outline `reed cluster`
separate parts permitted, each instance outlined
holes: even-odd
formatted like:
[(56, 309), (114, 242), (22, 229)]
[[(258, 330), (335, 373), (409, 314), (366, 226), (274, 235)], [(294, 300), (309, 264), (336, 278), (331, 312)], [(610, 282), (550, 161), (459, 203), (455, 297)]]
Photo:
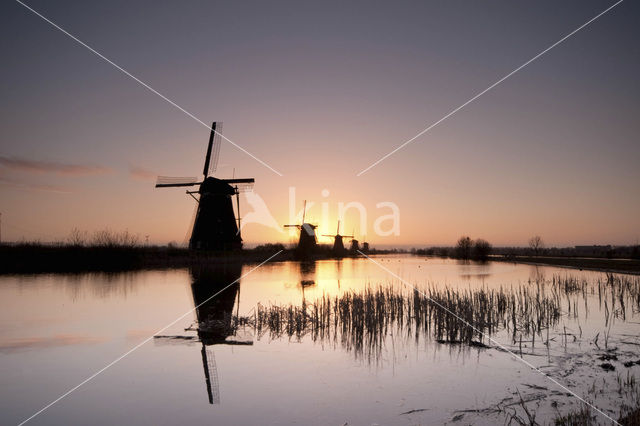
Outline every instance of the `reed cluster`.
[(556, 324), (562, 313), (557, 298), (546, 296), (540, 287), (533, 291), (523, 286), (511, 293), (504, 290), (474, 289), (462, 290), (430, 288), (426, 291), (401, 291), (391, 286), (379, 286), (336, 296), (324, 295), (312, 303), (304, 302), (300, 305), (258, 305), (252, 321), (243, 320), (244, 324), (251, 323), (260, 338), (266, 334), (272, 339), (284, 337), (300, 339), (308, 335), (315, 341), (326, 341), (340, 342), (342, 346), (359, 354), (379, 352), (385, 343), (385, 338), (393, 336), (413, 339), (417, 342), (424, 338), (437, 340), (442, 343), (459, 343), (476, 346), (485, 346), (489, 337), (502, 330), (508, 330), (513, 335), (526, 336)]
[(314, 342), (339, 344), (358, 355), (377, 356), (389, 339), (433, 340), (443, 343), (456, 343), (478, 347), (491, 346), (489, 338), (498, 333), (503, 333), (511, 337), (511, 344), (531, 342), (534, 346), (536, 338), (549, 344), (549, 331), (560, 322), (563, 316), (576, 316), (583, 301), (587, 313), (587, 296), (598, 294), (607, 325), (613, 316), (625, 318), (628, 305), (633, 306), (634, 313), (640, 311), (640, 278), (608, 274), (605, 279), (588, 281), (568, 275), (553, 277), (549, 280), (542, 279), (515, 286), (495, 289), (479, 288), (458, 289), (430, 287), (422, 291), (410, 291), (390, 285), (382, 285), (336, 295), (325, 294), (312, 302), (305, 300), (299, 305), (258, 304), (251, 317), (235, 318), (234, 323), (254, 329), (259, 339), (267, 335), (271, 339), (286, 338), (299, 340), (308, 335)]

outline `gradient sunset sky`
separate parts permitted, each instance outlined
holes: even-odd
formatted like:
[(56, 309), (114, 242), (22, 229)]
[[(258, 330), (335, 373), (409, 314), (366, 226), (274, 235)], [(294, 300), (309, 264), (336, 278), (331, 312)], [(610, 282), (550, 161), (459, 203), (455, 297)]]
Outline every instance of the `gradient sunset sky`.
[[(307, 217), (321, 223), (321, 202), (329, 203), (329, 225), (320, 224), (319, 234), (334, 232), (338, 202), (358, 201), (367, 208), (367, 229), (360, 229), (355, 212), (346, 216), (345, 231), (381, 245), (452, 245), (461, 234), (484, 238), (496, 245), (524, 245), (533, 234), (540, 234), (548, 245), (601, 244), (635, 244), (640, 236), (640, 3), (627, 0), (362, 176), (362, 170), (616, 2), (612, 1), (580, 1), (314, 2), (241, 2), (119, 1), (101, 2), (28, 0), (27, 4), (205, 122), (224, 121), (223, 134), (284, 175), (280, 176), (224, 141), (217, 176), (256, 177), (255, 193), (263, 199), (279, 225), (289, 222), (289, 187), (295, 187), (298, 209), (304, 199), (315, 202)], [(0, 212), (2, 216), (2, 240), (63, 240), (72, 228), (128, 230), (158, 243), (184, 242), (195, 204), (181, 189), (154, 189), (155, 175), (194, 176), (201, 174), (209, 130), (44, 21), (17, 1), (0, 2), (0, 108)], [(400, 236), (380, 237), (373, 233), (373, 221), (390, 210), (376, 208), (376, 202), (394, 202), (400, 208)], [(245, 243), (289, 241), (289, 235), (256, 223), (243, 228)], [(243, 214), (252, 208), (241, 198)]]

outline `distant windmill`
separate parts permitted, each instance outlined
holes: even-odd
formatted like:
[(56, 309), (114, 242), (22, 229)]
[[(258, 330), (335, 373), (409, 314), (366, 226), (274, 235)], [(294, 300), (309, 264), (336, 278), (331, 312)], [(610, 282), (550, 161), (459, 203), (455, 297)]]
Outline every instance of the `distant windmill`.
[(300, 233), (299, 240), (297, 248), (298, 252), (303, 255), (308, 255), (316, 248), (317, 244), (315, 230), (318, 226), (305, 222), (306, 206), (306, 201), (305, 199), (303, 210), (302, 225), (292, 224), (288, 225), (284, 225), (284, 227), (295, 227), (299, 229)]
[[(227, 250), (236, 250), (242, 248), (242, 239), (239, 231), (240, 217), (239, 193), (251, 190), (255, 181), (253, 178), (237, 179), (220, 179), (210, 176), (216, 171), (220, 149), (220, 131), (223, 123), (213, 122), (212, 126), (204, 165), (202, 181), (191, 177), (169, 177), (159, 176), (156, 183), (156, 187), (184, 187), (199, 186), (198, 191), (186, 191), (198, 202), (197, 211), (189, 243), (190, 249)], [(232, 195), (236, 196), (238, 215), (237, 221), (234, 213), (232, 199)], [(193, 194), (199, 194), (198, 198)]]
[(343, 238), (353, 238), (353, 235), (347, 236), (339, 235), (340, 221), (338, 221), (336, 234), (334, 235), (324, 235), (322, 236), (329, 237), (333, 237), (334, 239), (333, 252), (336, 254), (343, 254), (345, 251), (344, 243), (343, 242)]

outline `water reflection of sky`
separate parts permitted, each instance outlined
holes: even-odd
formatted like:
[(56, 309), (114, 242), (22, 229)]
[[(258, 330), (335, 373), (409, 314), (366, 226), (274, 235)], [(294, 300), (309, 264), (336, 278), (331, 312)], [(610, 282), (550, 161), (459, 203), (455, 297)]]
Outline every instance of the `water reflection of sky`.
[[(497, 352), (462, 351), (451, 346), (422, 343), (407, 345), (402, 336), (394, 336), (379, 362), (371, 364), (342, 349), (339, 342), (311, 342), (303, 340), (259, 338), (247, 329), (236, 340), (253, 342), (252, 346), (221, 344), (206, 346), (217, 367), (220, 404), (209, 405), (203, 371), (202, 344), (197, 340), (150, 342), (34, 420), (33, 424), (84, 423), (89, 416), (95, 424), (201, 423), (244, 424), (283, 423), (444, 423), (456, 409), (491, 405), (522, 382), (549, 387), (544, 378)], [(0, 393), (0, 411), (4, 423), (17, 423), (198, 304), (192, 270), (174, 270), (111, 274), (18, 276), (0, 277), (0, 373), (4, 381)], [(324, 295), (336, 295), (382, 284), (403, 287), (402, 283), (365, 259), (324, 260), (308, 264), (289, 262), (268, 264), (245, 276), (225, 301), (240, 315), (250, 314), (257, 304), (297, 304)], [(586, 278), (600, 277), (604, 274), (547, 267), (494, 263), (480, 264), (419, 257), (381, 257), (376, 260), (405, 280), (418, 286), (438, 285), (466, 289), (476, 287), (495, 288), (512, 286), (542, 277), (572, 274)], [(195, 311), (161, 334), (188, 336), (196, 333), (184, 330), (198, 322)], [(600, 322), (592, 317), (581, 322), (583, 329)], [(238, 271), (219, 276), (226, 283)], [(246, 265), (240, 272), (247, 273), (252, 268)]]

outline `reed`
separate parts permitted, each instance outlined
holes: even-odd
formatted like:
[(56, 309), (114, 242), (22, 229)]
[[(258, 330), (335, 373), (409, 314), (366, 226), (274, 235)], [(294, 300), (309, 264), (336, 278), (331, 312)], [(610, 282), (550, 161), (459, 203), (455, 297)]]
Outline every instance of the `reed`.
[(252, 325), (260, 338), (266, 335), (271, 339), (286, 337), (299, 340), (308, 335), (315, 342), (339, 342), (343, 347), (360, 355), (375, 356), (380, 353), (388, 337), (398, 336), (418, 342), (424, 339), (431, 339), (443, 343), (457, 343), (479, 347), (486, 346), (487, 338), (505, 329), (514, 335), (529, 337), (535, 333), (541, 334), (544, 329), (557, 323), (561, 315), (560, 307), (556, 298), (542, 294), (539, 287), (536, 292), (522, 287), (512, 294), (502, 290), (475, 289), (463, 290), (429, 288), (426, 292), (412, 291), (401, 291), (391, 286), (379, 286), (375, 288), (369, 287), (361, 291), (352, 291), (336, 296), (324, 295), (311, 303), (304, 302), (300, 305), (268, 305), (258, 304), (252, 317), (242, 319), (242, 323)]
[[(603, 302), (605, 325), (610, 327), (613, 315), (624, 318), (629, 305), (636, 311), (640, 310), (640, 279), (636, 277), (615, 276), (611, 275), (601, 280), (587, 281), (571, 276), (555, 276), (549, 280), (540, 280), (506, 288), (492, 289), (480, 288), (460, 289), (429, 287), (423, 291), (409, 291), (389, 285), (370, 286), (360, 291), (351, 291), (338, 295), (325, 294), (311, 302), (304, 300), (301, 305), (258, 304), (250, 317), (234, 319), (254, 329), (260, 339), (266, 335), (270, 339), (288, 338), (298, 340), (308, 336), (315, 342), (339, 344), (360, 356), (375, 358), (379, 356), (389, 338), (402, 338), (417, 343), (428, 340), (465, 346), (485, 347), (491, 344), (488, 338), (500, 333), (511, 337), (511, 343), (522, 351), (523, 344), (535, 345), (536, 338), (545, 345), (549, 346), (549, 329), (556, 327), (564, 316), (577, 316), (583, 297), (586, 314), (586, 298), (597, 293)], [(571, 337), (575, 341), (578, 335), (563, 325), (562, 344), (566, 345)]]

